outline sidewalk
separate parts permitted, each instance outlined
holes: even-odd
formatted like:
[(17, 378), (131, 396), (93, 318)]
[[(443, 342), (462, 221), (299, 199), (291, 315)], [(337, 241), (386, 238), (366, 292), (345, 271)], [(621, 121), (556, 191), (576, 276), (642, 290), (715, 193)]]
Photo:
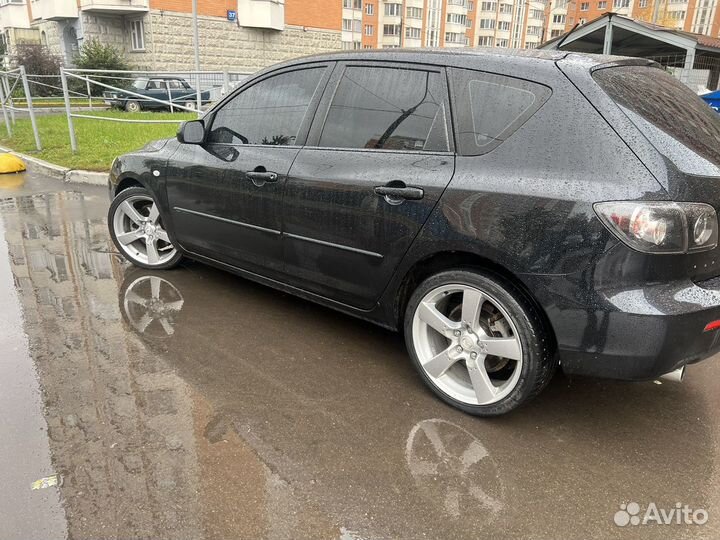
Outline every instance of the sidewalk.
[(0, 146), (0, 152), (6, 152), (14, 155), (25, 161), (28, 171), (46, 175), (51, 178), (67, 182), (86, 184), (101, 186), (107, 186), (108, 173), (82, 170), (75, 170), (60, 166), (22, 153), (14, 151), (6, 147)]

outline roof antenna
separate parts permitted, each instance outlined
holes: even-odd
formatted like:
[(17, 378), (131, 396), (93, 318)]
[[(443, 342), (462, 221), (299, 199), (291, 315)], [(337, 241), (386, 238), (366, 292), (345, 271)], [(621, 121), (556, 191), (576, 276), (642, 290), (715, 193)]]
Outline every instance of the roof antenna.
[(564, 35), (556, 46), (555, 49), (559, 50), (561, 45), (563, 44), (567, 37), (569, 37), (580, 25), (580, 23), (576, 23), (569, 32), (568, 32)]

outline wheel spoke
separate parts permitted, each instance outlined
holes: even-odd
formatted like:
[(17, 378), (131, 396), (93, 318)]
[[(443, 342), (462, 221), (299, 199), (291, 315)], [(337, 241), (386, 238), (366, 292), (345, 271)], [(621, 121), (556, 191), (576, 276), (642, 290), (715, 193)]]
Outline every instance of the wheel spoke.
[(450, 320), (437, 309), (434, 303), (421, 302), (418, 311), (419, 318), (435, 330), (443, 335), (447, 335), (460, 326), (459, 324)]
[(131, 243), (141, 238), (143, 234), (141, 230), (133, 230), (116, 236), (117, 239), (121, 244), (126, 245)]
[(436, 378), (440, 377), (454, 364), (458, 361), (458, 358), (452, 358), (449, 353), (452, 351), (454, 346), (453, 345), (427, 361), (423, 366), (427, 373)]
[(522, 354), (520, 345), (516, 337), (510, 337), (506, 338), (480, 338), (480, 343), (484, 346), (486, 354), (518, 361), (522, 359)]
[(120, 210), (132, 221), (139, 226), (143, 222), (143, 218), (130, 202), (126, 200), (119, 206)]
[(473, 329), (477, 328), (481, 309), (485, 299), (484, 295), (475, 289), (465, 289), (463, 293), (462, 306), (462, 321)]
[(165, 309), (167, 310), (174, 311), (180, 311), (184, 304), (184, 300), (181, 299), (173, 302), (168, 302), (163, 304)]
[(160, 297), (161, 279), (153, 276), (150, 278), (151, 292), (151, 296), (153, 300), (159, 300)]
[(144, 306), (148, 300), (138, 295), (134, 290), (128, 290), (125, 295), (125, 299), (127, 302), (142, 305)]
[(153, 203), (150, 208), (148, 217), (153, 224), (157, 222), (159, 215), (159, 211), (157, 205), (158, 204)]
[(162, 229), (156, 229), (156, 233), (157, 238), (169, 244), (170, 244), (170, 241), (168, 235), (166, 231)]
[(157, 264), (159, 261), (159, 255), (156, 243), (152, 240), (147, 239), (146, 243), (148, 262), (150, 264)]
[(473, 388), (479, 404), (490, 403), (494, 401), (497, 391), (495, 387), (492, 383), (486, 370), (485, 369), (483, 361), (476, 362), (468, 362), (468, 370)]

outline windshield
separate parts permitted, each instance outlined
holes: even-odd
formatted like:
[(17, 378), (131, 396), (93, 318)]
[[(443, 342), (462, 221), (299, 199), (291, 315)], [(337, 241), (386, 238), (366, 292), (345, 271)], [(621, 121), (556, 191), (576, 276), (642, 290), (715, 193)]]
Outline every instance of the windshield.
[(720, 116), (716, 112), (679, 80), (661, 69), (652, 67), (624, 66), (596, 70), (592, 76), (608, 95), (615, 101), (655, 147), (681, 170), (688, 173), (709, 176), (720, 176)]
[(148, 79), (137, 79), (132, 83), (132, 87), (136, 89), (140, 89), (142, 90), (146, 89), (147, 83), (148, 83)]

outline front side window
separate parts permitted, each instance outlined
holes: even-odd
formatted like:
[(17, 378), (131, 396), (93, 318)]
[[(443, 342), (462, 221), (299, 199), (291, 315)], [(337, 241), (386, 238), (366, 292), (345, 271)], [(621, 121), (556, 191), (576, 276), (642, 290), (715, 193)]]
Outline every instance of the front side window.
[(449, 144), (441, 77), (440, 73), (421, 70), (378, 67), (350, 66), (345, 70), (328, 111), (319, 144), (324, 147), (427, 151), (448, 151)]
[(453, 69), (451, 78), (457, 104), (458, 140), (461, 155), (477, 155), (484, 154), (494, 149), (507, 139), (539, 109), (551, 95), (551, 90), (546, 86), (511, 77), (462, 69)]
[(232, 144), (294, 145), (307, 110), (324, 72), (325, 67), (319, 67), (284, 73), (265, 79), (244, 90), (220, 108), (215, 115), (208, 138), (210, 143)]

